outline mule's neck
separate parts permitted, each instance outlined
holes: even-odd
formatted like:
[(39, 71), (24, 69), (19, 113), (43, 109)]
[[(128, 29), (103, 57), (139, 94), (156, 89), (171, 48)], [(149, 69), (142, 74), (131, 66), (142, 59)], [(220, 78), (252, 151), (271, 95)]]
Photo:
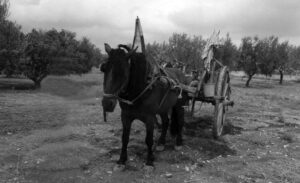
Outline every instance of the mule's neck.
[(145, 56), (140, 53), (136, 53), (131, 56), (131, 58), (130, 73), (127, 87), (124, 92), (122, 92), (120, 96), (125, 99), (129, 100), (133, 100), (135, 98), (145, 89), (148, 83), (148, 78), (152, 76), (151, 75), (152, 67), (148, 61), (147, 63)]

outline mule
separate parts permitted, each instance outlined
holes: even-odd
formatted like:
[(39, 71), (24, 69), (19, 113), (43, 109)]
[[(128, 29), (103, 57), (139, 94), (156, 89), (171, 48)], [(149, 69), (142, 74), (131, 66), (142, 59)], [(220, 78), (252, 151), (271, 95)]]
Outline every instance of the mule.
[(120, 157), (116, 164), (121, 165), (125, 165), (127, 158), (127, 147), (129, 140), (131, 125), (133, 120), (137, 119), (145, 123), (146, 129), (146, 136), (145, 140), (147, 147), (147, 153), (146, 166), (154, 166), (153, 144), (154, 144), (153, 136), (154, 126), (157, 121), (156, 114), (160, 115), (162, 120), (162, 131), (158, 141), (158, 146), (162, 147), (166, 144), (165, 140), (169, 124), (168, 112), (171, 110), (171, 120), (170, 131), (175, 140), (175, 147), (180, 148), (182, 145), (182, 129), (184, 122), (184, 110), (183, 106), (187, 98), (187, 94), (179, 87), (171, 81), (177, 80), (185, 84), (185, 78), (184, 74), (177, 70), (173, 69), (166, 70), (165, 72), (168, 76), (162, 74), (158, 74), (153, 73), (153, 66), (148, 62), (147, 62), (144, 54), (135, 52), (136, 49), (131, 49), (125, 45), (119, 45), (117, 49), (113, 49), (107, 44), (105, 44), (105, 50), (108, 55), (107, 61), (101, 65), (101, 70), (104, 74), (103, 90), (104, 92), (104, 99), (108, 101), (102, 103), (104, 109), (112, 110), (113, 102), (108, 102), (111, 100), (118, 100), (121, 110), (121, 118), (123, 130), (122, 137), (122, 147)]

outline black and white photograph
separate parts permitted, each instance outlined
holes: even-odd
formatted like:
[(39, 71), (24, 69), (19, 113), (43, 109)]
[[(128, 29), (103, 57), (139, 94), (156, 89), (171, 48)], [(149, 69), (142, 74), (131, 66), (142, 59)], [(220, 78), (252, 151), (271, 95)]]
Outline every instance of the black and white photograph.
[(300, 1), (296, 0), (0, 0), (0, 183), (300, 183)]

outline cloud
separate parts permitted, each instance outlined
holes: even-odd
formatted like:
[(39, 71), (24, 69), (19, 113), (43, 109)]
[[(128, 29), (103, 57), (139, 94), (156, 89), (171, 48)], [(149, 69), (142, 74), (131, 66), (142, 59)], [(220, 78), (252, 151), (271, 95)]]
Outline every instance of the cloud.
[[(62, 0), (58, 1), (48, 0), (42, 0), (38, 1), (30, 0), (11, 0), (11, 19), (16, 21), (22, 25), (24, 31), (27, 32), (33, 28), (42, 29), (49, 29), (53, 28), (60, 29), (65, 29), (77, 32), (78, 36), (88, 36), (92, 41), (101, 42), (98, 40), (106, 40), (110, 38), (114, 44), (118, 44), (124, 42), (128, 43), (132, 41), (134, 30), (134, 22), (137, 15), (141, 17), (142, 23), (147, 40), (151, 42), (157, 39), (161, 39), (163, 34), (167, 40), (167, 36), (172, 28), (172, 23), (167, 20), (167, 14), (174, 8), (179, 8), (180, 3), (176, 3), (170, 6), (168, 0), (154, 1), (126, 0), (120, 1), (100, 0), (90, 0), (86, 1), (78, 0)], [(35, 2), (35, 6), (31, 5)]]
[(39, 4), (41, 0), (19, 0), (19, 3), (25, 5), (38, 5)]
[(234, 41), (238, 42), (243, 36), (262, 35), (275, 35), (289, 40), (298, 44), (300, 43), (300, 26), (297, 22), (300, 17), (300, 3), (296, 0), (287, 0), (283, 1), (279, 0), (213, 0), (208, 1), (198, 0), (121, 0), (18, 0), (10, 0), (11, 6), (11, 14), (10, 19), (15, 20), (22, 26), (24, 31), (27, 32), (33, 28), (42, 29), (66, 29), (77, 33), (78, 37), (86, 36), (98, 46), (102, 47), (104, 42), (108, 42), (114, 45), (121, 43), (129, 43), (132, 41), (134, 32), (134, 23), (136, 16), (140, 17), (145, 37), (146, 43), (156, 41), (161, 42), (167, 40), (172, 33), (176, 32), (180, 33), (184, 32), (191, 35), (201, 35), (207, 38), (214, 29), (220, 29), (224, 36), (228, 31)]
[(172, 22), (186, 31), (196, 34), (208, 34), (214, 29), (219, 29), (223, 32), (228, 32), (235, 37), (259, 35), (262, 36), (274, 35), (282, 37), (288, 37), (292, 38), (294, 36), (299, 35), (300, 26), (297, 22), (300, 17), (300, 3), (295, 0), (282, 1), (278, 0), (266, 0), (262, 1), (258, 0), (246, 1), (228, 0), (226, 1), (215, 1), (208, 3), (199, 2), (198, 6), (191, 7), (180, 12), (173, 13), (169, 18)]

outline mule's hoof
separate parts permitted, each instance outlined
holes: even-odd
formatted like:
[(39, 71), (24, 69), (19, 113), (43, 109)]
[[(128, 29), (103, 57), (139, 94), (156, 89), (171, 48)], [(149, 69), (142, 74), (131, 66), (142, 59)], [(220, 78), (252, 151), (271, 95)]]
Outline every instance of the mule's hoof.
[(124, 171), (125, 169), (125, 165), (121, 164), (118, 164), (114, 166), (113, 171), (116, 172)]
[(174, 148), (177, 152), (178, 151), (182, 150), (183, 146), (174, 146)]
[(160, 152), (165, 150), (165, 146), (163, 145), (157, 145), (156, 147), (156, 151)]

